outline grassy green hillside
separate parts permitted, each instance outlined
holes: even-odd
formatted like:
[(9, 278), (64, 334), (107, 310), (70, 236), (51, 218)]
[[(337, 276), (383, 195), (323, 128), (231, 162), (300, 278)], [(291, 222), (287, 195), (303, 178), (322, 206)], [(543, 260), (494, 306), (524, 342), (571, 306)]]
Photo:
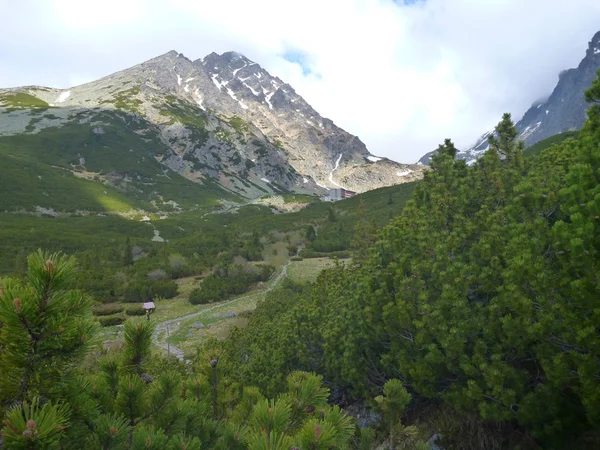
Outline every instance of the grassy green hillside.
[[(62, 250), (75, 255), (81, 260), (95, 259), (100, 273), (104, 270), (112, 274), (122, 269), (125, 241), (129, 238), (132, 246), (138, 246), (145, 255), (128, 270), (145, 275), (152, 270), (163, 267), (169, 255), (181, 255), (193, 269), (192, 272), (201, 272), (212, 265), (236, 256), (264, 252), (278, 241), (286, 248), (292, 235), (303, 241), (308, 226), (312, 225), (318, 230), (317, 238), (313, 243), (306, 242), (308, 249), (313, 245), (326, 244), (338, 251), (348, 251), (359, 216), (359, 203), (363, 200), (364, 214), (381, 226), (400, 213), (404, 204), (414, 189), (414, 183), (379, 189), (334, 204), (317, 202), (296, 213), (276, 214), (267, 206), (247, 205), (229, 213), (208, 213), (204, 210), (194, 210), (172, 215), (159, 221), (156, 215), (149, 223), (112, 215), (97, 215), (62, 217), (39, 217), (27, 214), (0, 213), (0, 273), (7, 274), (21, 271), (26, 254), (39, 248), (55, 251)], [(259, 236), (261, 241), (257, 251), (250, 243), (253, 234)], [(156, 231), (160, 234), (160, 240), (152, 241)], [(334, 211), (335, 221), (330, 221), (330, 210)]]
[(195, 183), (165, 168), (154, 157), (166, 154), (168, 150), (160, 141), (151, 127), (143, 121), (133, 122), (126, 115), (116, 112), (103, 112), (94, 117), (95, 123), (70, 123), (60, 127), (47, 128), (37, 133), (6, 136), (0, 137), (0, 178), (3, 188), (3, 194), (0, 198), (0, 211), (33, 210), (37, 206), (54, 209), (59, 212), (73, 212), (79, 210), (95, 212), (125, 212), (135, 208), (147, 211), (170, 211), (178, 206), (184, 209), (217, 206), (219, 199), (237, 200), (236, 196), (225, 190), (212, 180), (206, 180), (202, 183)]
[[(199, 273), (219, 263), (238, 256), (248, 259), (257, 258), (269, 246), (279, 241), (286, 254), (295, 252), (294, 246), (286, 249), (292, 236), (303, 237), (309, 225), (318, 230), (317, 240), (306, 243), (307, 250), (316, 245), (319, 253), (348, 252), (358, 215), (358, 205), (363, 199), (368, 217), (382, 226), (398, 213), (413, 190), (413, 184), (375, 190), (352, 199), (332, 204), (315, 201), (315, 197), (287, 194), (285, 201), (311, 203), (299, 213), (276, 214), (267, 206), (249, 205), (224, 214), (214, 214), (222, 200), (240, 202), (239, 198), (210, 179), (195, 183), (169, 170), (156, 160), (171, 152), (160, 140), (154, 125), (124, 112), (100, 109), (73, 111), (65, 125), (35, 129), (41, 120), (57, 120), (48, 105), (34, 102), (35, 96), (11, 94), (2, 98), (3, 105), (16, 108), (38, 108), (29, 117), (28, 133), (0, 137), (0, 182), (2, 189), (0, 200), (0, 273), (21, 273), (25, 254), (40, 248), (55, 251), (62, 250), (77, 256), (83, 261), (96, 261), (100, 278), (104, 277), (108, 280), (124, 266), (125, 241), (138, 248), (138, 263), (126, 268), (131, 277), (144, 276), (153, 269), (164, 268), (170, 255), (179, 255), (185, 259), (191, 273)], [(86, 280), (77, 285), (102, 296), (103, 292)], [(247, 237), (253, 234), (261, 236), (260, 246)], [(139, 222), (144, 215), (150, 216), (150, 223)], [(234, 120), (234, 127), (242, 129), (245, 124)]]
[(552, 136), (541, 141), (524, 150), (524, 155), (529, 157), (537, 155), (546, 149), (556, 144), (558, 144), (570, 138), (576, 138), (580, 133), (576, 131), (569, 131)]
[(11, 93), (0, 94), (0, 105), (5, 107), (10, 110), (14, 109), (27, 108), (41, 108), (45, 109), (49, 108), (48, 103), (32, 95), (26, 93), (20, 92), (9, 92)]

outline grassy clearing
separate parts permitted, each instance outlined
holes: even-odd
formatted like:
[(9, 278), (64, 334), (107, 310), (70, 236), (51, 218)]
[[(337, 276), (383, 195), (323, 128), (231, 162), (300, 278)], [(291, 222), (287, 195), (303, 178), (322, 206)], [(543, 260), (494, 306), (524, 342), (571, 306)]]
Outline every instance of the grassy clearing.
[[(289, 279), (295, 282), (315, 282), (321, 271), (335, 266), (335, 260), (330, 258), (313, 258), (300, 261), (295, 261), (291, 263), (287, 270), (288, 276)], [(347, 264), (352, 260), (348, 259), (338, 260), (341, 264)]]
[[(170, 343), (183, 351), (186, 358), (192, 357), (198, 344), (210, 337), (225, 339), (234, 328), (242, 328), (248, 323), (249, 317), (259, 303), (264, 297), (269, 283), (260, 284), (252, 291), (219, 303), (197, 306), (191, 305), (186, 301), (192, 289), (198, 285), (197, 281), (192, 277), (181, 280), (180, 293), (175, 299), (161, 301), (157, 305), (157, 309), (151, 320), (160, 322), (198, 312), (207, 311), (194, 317), (181, 320), (170, 327)], [(287, 269), (288, 278), (297, 282), (310, 282), (315, 281), (321, 271), (335, 265), (335, 260), (328, 258), (317, 258), (292, 262)], [(202, 329), (191, 326), (199, 322), (203, 324)], [(159, 338), (163, 343), (167, 338), (164, 332)], [(341, 260), (342, 265), (351, 260)]]
[[(172, 333), (171, 338), (171, 342), (180, 348), (185, 351), (186, 347), (192, 348), (199, 342), (209, 336), (213, 336), (221, 338), (225, 338), (236, 323), (244, 322), (247, 315), (255, 309), (258, 302), (264, 298), (265, 293), (264, 289), (258, 289), (224, 302), (215, 308), (199, 316), (184, 320), (179, 323), (177, 330)], [(202, 323), (205, 328), (195, 329), (190, 326), (197, 322)], [(205, 310), (217, 305), (203, 305)], [(226, 317), (226, 315), (231, 315), (231, 317)]]
[[(170, 343), (183, 351), (186, 358), (193, 356), (197, 345), (210, 336), (220, 339), (225, 339), (234, 327), (242, 327), (246, 325), (250, 314), (256, 307), (258, 302), (265, 297), (267, 283), (258, 286), (252, 291), (219, 303), (196, 306), (187, 303), (189, 307), (173, 305), (170, 309), (163, 308), (162, 315), (153, 315), (153, 320), (161, 321), (183, 316), (188, 314), (207, 311), (197, 316), (181, 320), (170, 327)], [(198, 321), (205, 327), (197, 329), (191, 326)], [(158, 338), (165, 343), (167, 338), (166, 333), (162, 333)], [(171, 300), (160, 302), (165, 303)], [(159, 309), (157, 304), (157, 314)]]
[(319, 202), (321, 201), (319, 197), (313, 195), (303, 194), (284, 194), (283, 197), (285, 203), (308, 203)]
[(188, 277), (186, 278), (182, 278), (176, 281), (178, 285), (178, 295), (171, 299), (162, 300), (155, 302), (156, 306), (156, 311), (151, 315), (151, 320), (160, 322), (187, 315), (205, 309), (208, 305), (191, 305), (188, 300), (190, 292), (201, 284), (201, 281), (196, 278), (198, 277)]
[(263, 253), (264, 260), (266, 264), (269, 264), (279, 268), (286, 264), (289, 259), (289, 253), (287, 247), (288, 244), (285, 242), (277, 242), (265, 246)]
[(14, 93), (6, 94), (0, 97), (0, 105), (5, 107), (28, 108), (48, 108), (50, 104), (36, 97), (29, 94), (20, 92)]

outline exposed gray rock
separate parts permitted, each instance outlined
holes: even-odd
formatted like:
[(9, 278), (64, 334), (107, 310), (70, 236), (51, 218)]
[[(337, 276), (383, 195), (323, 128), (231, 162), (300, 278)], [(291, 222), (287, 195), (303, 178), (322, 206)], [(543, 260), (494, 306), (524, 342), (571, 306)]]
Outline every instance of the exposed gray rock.
[(144, 373), (140, 375), (140, 378), (147, 384), (153, 383), (154, 379), (151, 375)]
[(381, 419), (381, 414), (377, 411), (372, 409), (365, 404), (354, 403), (349, 405), (344, 406), (344, 410), (351, 416), (355, 418), (357, 422), (357, 425), (361, 428), (374, 428), (380, 423)]
[(427, 443), (430, 447), (431, 450), (444, 450), (444, 449), (436, 444), (437, 440), (442, 438), (442, 436), (440, 434), (436, 433), (429, 439)]
[[(31, 87), (0, 91), (1, 133), (37, 132), (45, 127), (56, 126), (72, 122), (90, 122), (96, 135), (106, 132), (100, 114), (103, 109), (119, 109), (128, 112), (124, 120), (139, 129), (139, 134), (157, 133), (169, 152), (151, 155), (165, 166), (194, 181), (213, 179), (226, 188), (248, 198), (258, 198), (268, 194), (280, 194), (288, 191), (324, 195), (327, 188), (343, 187), (359, 192), (422, 178), (423, 167), (405, 165), (371, 155), (361, 140), (336, 126), (333, 121), (322, 117), (289, 85), (239, 53), (229, 52), (219, 55), (214, 53), (193, 62), (174, 50), (143, 63), (93, 82), (65, 90)], [(52, 106), (51, 114), (33, 118), (19, 110), (2, 110), (2, 95), (20, 91), (38, 97)]]
[(40, 215), (44, 215), (53, 217), (57, 217), (59, 215), (58, 214), (55, 210), (51, 208), (47, 208), (40, 206), (36, 206), (35, 208), (35, 212)]
[(228, 312), (224, 313), (218, 313), (214, 314), (211, 316), (212, 318), (217, 319), (230, 318), (237, 317), (237, 313), (233, 312)]
[(204, 324), (200, 322), (195, 322), (189, 327), (196, 329), (200, 329), (205, 328)]

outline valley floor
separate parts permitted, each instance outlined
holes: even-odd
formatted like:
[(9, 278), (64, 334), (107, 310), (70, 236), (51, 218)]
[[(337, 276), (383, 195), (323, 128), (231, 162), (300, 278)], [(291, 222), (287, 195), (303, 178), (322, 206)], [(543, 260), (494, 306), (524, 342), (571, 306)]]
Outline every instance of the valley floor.
[[(275, 288), (286, 278), (296, 282), (312, 282), (316, 280), (321, 271), (334, 266), (336, 262), (330, 258), (312, 258), (299, 261), (287, 260), (268, 283), (262, 283), (250, 292), (217, 303), (202, 305), (192, 305), (188, 300), (190, 292), (200, 284), (195, 277), (189, 277), (178, 280), (179, 295), (172, 299), (161, 300), (156, 303), (157, 308), (150, 318), (156, 324), (152, 339), (156, 351), (168, 354), (180, 360), (186, 360), (194, 356), (197, 345), (209, 337), (225, 339), (234, 328), (240, 328), (246, 325), (252, 312), (269, 291)], [(108, 327), (104, 330), (111, 335), (110, 341), (120, 341), (123, 327)], [(340, 260), (344, 263), (350, 260)]]

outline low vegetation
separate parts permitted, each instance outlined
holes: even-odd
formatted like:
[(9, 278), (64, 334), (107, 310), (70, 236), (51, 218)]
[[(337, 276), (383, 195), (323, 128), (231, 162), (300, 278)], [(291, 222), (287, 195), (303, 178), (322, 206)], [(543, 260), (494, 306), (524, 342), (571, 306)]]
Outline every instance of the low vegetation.
[(0, 106), (10, 109), (26, 108), (43, 108), (45, 109), (49, 108), (49, 104), (46, 102), (32, 95), (26, 93), (20, 92), (13, 93), (7, 93), (0, 96)]
[(267, 265), (247, 266), (237, 265), (225, 265), (216, 269), (215, 272), (204, 279), (200, 287), (192, 291), (189, 298), (190, 303), (195, 304), (203, 304), (210, 303), (225, 299), (233, 295), (237, 295), (246, 292), (254, 283), (267, 281), (274, 272), (274, 267)]
[(561, 133), (550, 137), (539, 142), (527, 148), (523, 152), (525, 156), (535, 156), (554, 145), (559, 144), (565, 140), (573, 138), (574, 140), (579, 135), (579, 131), (569, 131), (567, 132)]
[[(600, 77), (585, 96), (592, 103), (585, 126), (578, 134), (542, 143), (526, 157), (509, 114), (502, 117), (488, 151), (472, 166), (455, 159), (457, 151), (450, 139), (441, 144), (422, 182), (377, 190), (335, 204), (314, 202), (298, 213), (274, 214), (266, 206), (250, 205), (230, 210), (187, 210), (177, 215), (144, 223), (114, 216), (48, 217), (9, 213), (0, 214), (0, 407), (3, 445), (8, 448), (249, 449), (426, 449), (435, 444), (447, 449), (584, 449), (600, 447), (600, 313), (598, 309), (600, 234)], [(268, 279), (274, 270), (266, 261), (281, 261), (299, 253), (279, 287), (267, 291), (264, 300), (249, 299), (235, 328), (203, 340), (187, 365), (152, 351), (153, 323), (220, 306), (195, 306), (225, 299)], [(98, 139), (110, 157), (110, 140), (128, 134), (117, 127), (114, 136), (77, 130), (59, 153), (56, 130), (38, 134), (63, 169), (71, 165), (77, 149)], [(24, 136), (0, 140), (0, 151), (32, 157)], [(145, 299), (154, 299), (161, 309), (151, 321), (136, 317)], [(351, 256), (342, 262), (311, 261), (322, 273), (306, 269), (308, 256)], [(127, 170), (148, 168), (135, 149), (123, 163)], [(90, 159), (90, 167), (103, 174), (117, 159)], [(35, 250), (36, 246), (72, 252), (77, 258)], [(182, 343), (190, 331), (181, 327), (172, 338)], [(105, 341), (117, 325), (123, 325), (119, 339)], [(361, 428), (351, 414), (361, 417)], [(150, 201), (142, 194), (135, 201)]]
[[(328, 405), (330, 390), (323, 386), (322, 376), (296, 370), (287, 376), (287, 387), (278, 395), (268, 400), (256, 387), (235, 385), (222, 375), (219, 355), (207, 348), (197, 364), (186, 366), (150, 357), (152, 323), (144, 320), (125, 324), (123, 349), (91, 354), (98, 332), (90, 316), (90, 303), (80, 292), (63, 290), (74, 272), (75, 260), (39, 252), (29, 257), (29, 285), (5, 279), (0, 299), (1, 318), (0, 344), (12, 351), (0, 353), (0, 404), (4, 414), (3, 443), (10, 448), (101, 448), (190, 449), (211, 448), (224, 449), (269, 448), (370, 448), (376, 435), (372, 430), (359, 430), (353, 420), (338, 406)], [(412, 397), (397, 379), (386, 383), (383, 395), (376, 398), (390, 425), (385, 432), (391, 446), (403, 439), (404, 427), (395, 423)], [(33, 337), (39, 345), (27, 345)]]
[(115, 108), (127, 111), (134, 112), (138, 112), (140, 106), (143, 102), (135, 97), (140, 93), (140, 86), (136, 86), (129, 89), (117, 92), (115, 96), (114, 103)]
[(44, 129), (35, 134), (25, 134), (0, 137), (0, 155), (4, 163), (0, 166), (4, 195), (0, 199), (0, 211), (33, 210), (38, 206), (58, 212), (72, 213), (76, 211), (122, 213), (134, 210), (171, 212), (175, 209), (170, 202), (174, 202), (184, 208), (213, 207), (218, 205), (220, 199), (237, 200), (236, 196), (225, 191), (214, 181), (206, 180), (201, 183), (195, 183), (165, 168), (151, 156), (167, 154), (168, 150), (155, 135), (139, 136), (125, 114), (117, 112), (105, 112), (96, 117), (103, 125), (78, 124), (74, 123)]
[[(233, 333), (220, 347), (223, 372), (238, 382), (255, 384), (268, 395), (284, 390), (286, 373), (292, 370), (316, 370), (337, 391), (339, 404), (367, 402), (389, 379), (398, 378), (413, 393), (415, 414), (428, 407), (432, 417), (446, 417), (436, 425), (450, 432), (438, 442), (444, 448), (595, 448), (599, 446), (598, 419), (600, 392), (598, 353), (600, 320), (597, 314), (600, 190), (600, 105), (590, 107), (588, 122), (576, 139), (567, 139), (526, 160), (509, 115), (500, 122), (486, 154), (472, 167), (455, 158), (456, 149), (448, 139), (432, 159), (432, 167), (400, 215), (381, 231), (362, 259), (324, 271), (312, 287), (287, 281), (281, 290), (271, 292), (256, 310), (248, 326)], [(590, 99), (600, 102), (600, 80), (587, 95)], [(449, 422), (442, 410), (450, 410), (455, 417)], [(414, 418), (418, 430), (426, 425)], [(366, 223), (360, 233), (369, 231)]]
[(238, 116), (234, 116), (229, 119), (229, 123), (235, 130), (237, 134), (241, 135), (245, 135), (249, 130), (249, 124), (239, 117)]

